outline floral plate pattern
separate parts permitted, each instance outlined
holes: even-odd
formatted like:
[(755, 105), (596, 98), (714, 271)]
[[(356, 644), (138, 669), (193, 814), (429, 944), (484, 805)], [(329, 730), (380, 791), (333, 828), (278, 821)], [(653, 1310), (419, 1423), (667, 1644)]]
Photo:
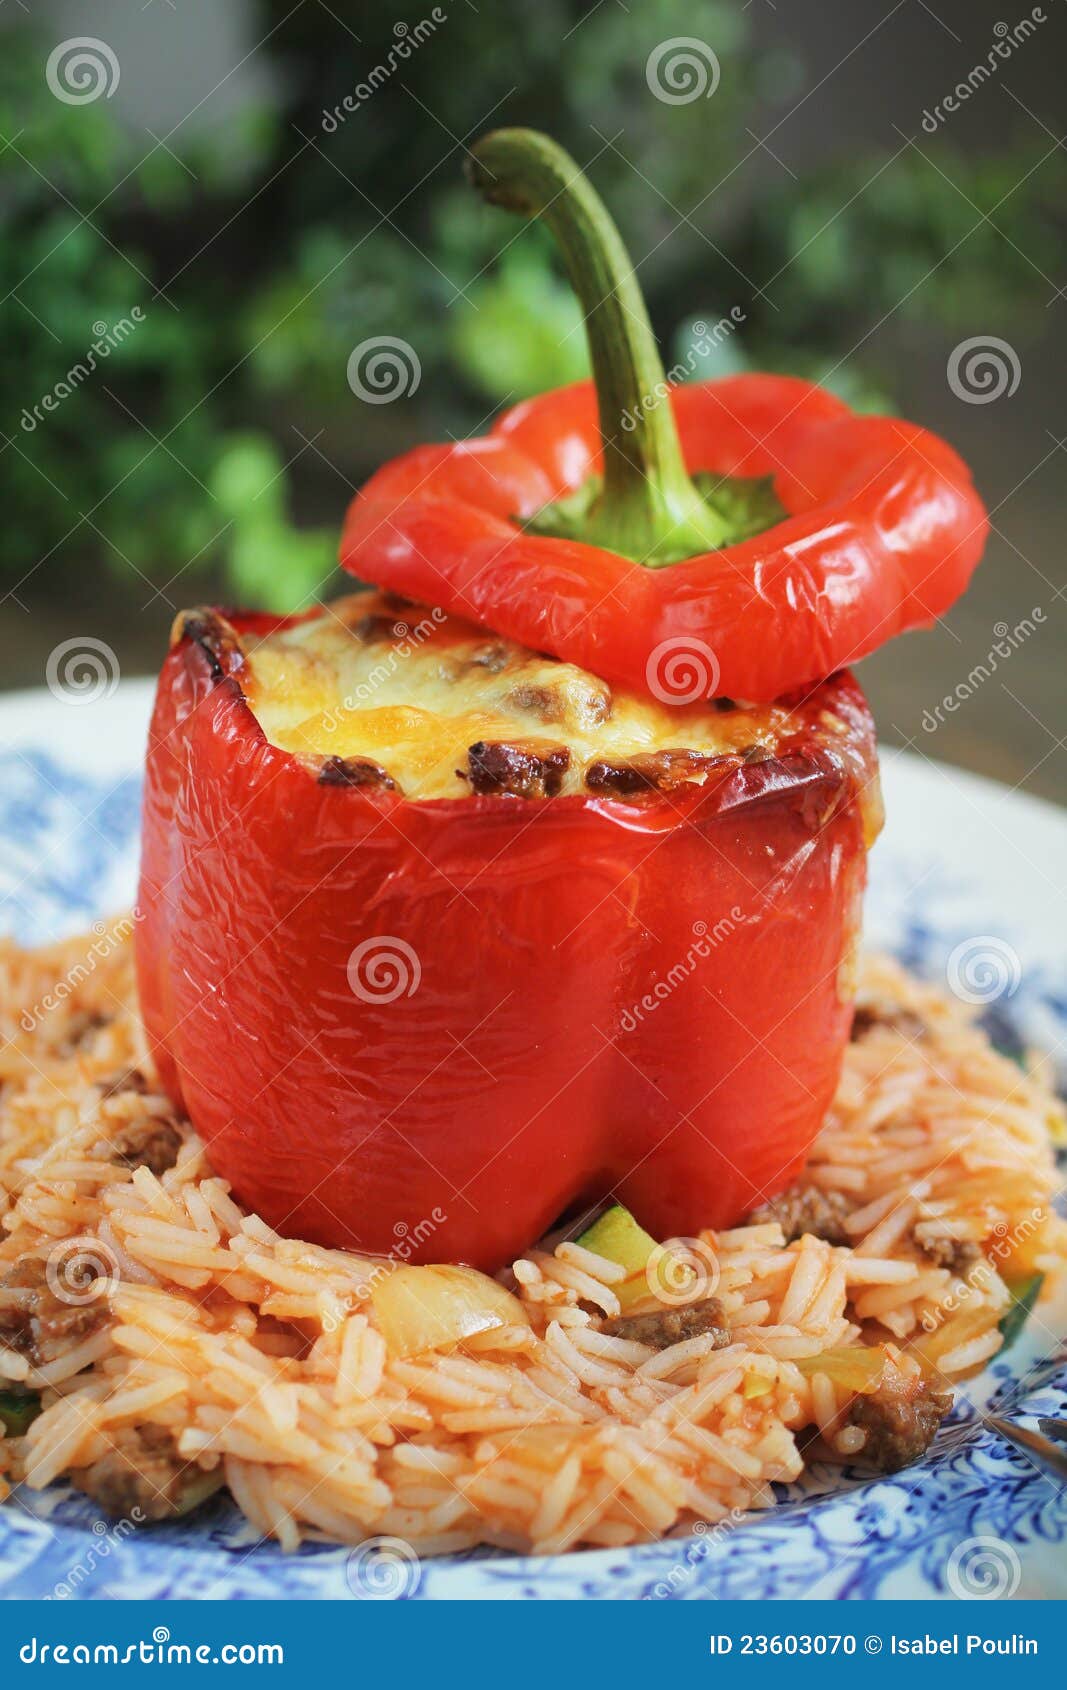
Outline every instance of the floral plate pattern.
[[(92, 1502), (66, 1487), (15, 1495), (0, 1512), (0, 1593), (6, 1597), (304, 1599), (376, 1595), (427, 1598), (727, 1599), (1067, 1597), (1067, 1489), (983, 1424), (986, 1405), (1017, 1419), (1067, 1411), (1067, 1294), (1042, 1306), (1017, 1344), (969, 1387), (921, 1464), (880, 1479), (815, 1467), (798, 1486), (780, 1487), (779, 1506), (739, 1525), (631, 1549), (546, 1558), (474, 1553), (397, 1569), (383, 1549), (380, 1567), (354, 1577), (352, 1551), (313, 1542), (291, 1557), (258, 1540), (225, 1499), (215, 1499), (191, 1520), (124, 1534), (98, 1517)], [(1062, 1054), (1067, 1023), (1067, 885), (1067, 815), (1026, 797), (908, 754), (887, 752), (882, 763), (889, 824), (873, 855), (867, 936), (933, 981), (967, 980), (999, 1046), (1016, 1051), (1029, 1041)], [(136, 875), (140, 767), (151, 693), (148, 683), (124, 682), (114, 691), (72, 703), (41, 692), (13, 695), (0, 703), (0, 930), (27, 942), (47, 942), (113, 917), (132, 902)]]

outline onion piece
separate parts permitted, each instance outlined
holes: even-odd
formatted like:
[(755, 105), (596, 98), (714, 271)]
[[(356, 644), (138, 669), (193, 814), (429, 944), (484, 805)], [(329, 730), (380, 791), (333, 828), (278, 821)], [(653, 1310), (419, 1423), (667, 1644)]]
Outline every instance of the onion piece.
[(855, 1393), (870, 1394), (879, 1388), (886, 1371), (888, 1359), (884, 1347), (856, 1345), (832, 1349), (813, 1356), (798, 1359), (795, 1364), (800, 1372), (809, 1378), (818, 1373), (824, 1374), (835, 1385)]
[(662, 1247), (641, 1226), (623, 1205), (614, 1205), (598, 1218), (577, 1240), (579, 1246), (627, 1270), (626, 1280), (612, 1285), (624, 1314), (634, 1305), (655, 1294), (648, 1270), (653, 1254)]
[(757, 1399), (771, 1392), (774, 1387), (774, 1380), (763, 1375), (751, 1374), (745, 1378), (742, 1394), (745, 1401)]
[(390, 1355), (398, 1360), (435, 1349), (452, 1348), (470, 1336), (495, 1327), (530, 1324), (520, 1301), (494, 1280), (471, 1267), (436, 1265), (400, 1265), (374, 1285), (372, 1300), (375, 1319)]

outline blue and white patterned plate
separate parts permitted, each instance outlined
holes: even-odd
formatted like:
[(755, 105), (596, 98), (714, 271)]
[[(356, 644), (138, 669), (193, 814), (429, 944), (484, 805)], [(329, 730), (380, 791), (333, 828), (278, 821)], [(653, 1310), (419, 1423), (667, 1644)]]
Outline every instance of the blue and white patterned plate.
[[(547, 1559), (475, 1554), (398, 1569), (383, 1559), (380, 1579), (352, 1576), (349, 1551), (313, 1543), (291, 1558), (256, 1540), (226, 1501), (217, 1499), (190, 1521), (122, 1533), (98, 1518), (90, 1501), (60, 1486), (43, 1495), (17, 1494), (0, 1512), (0, 1591), (4, 1596), (318, 1598), (375, 1593), (434, 1598), (786, 1598), (1067, 1596), (1067, 1497), (1064, 1486), (983, 1427), (979, 1412), (989, 1401), (1016, 1417), (1067, 1412), (1067, 1296), (1042, 1306), (1017, 1344), (968, 1390), (922, 1464), (880, 1480), (816, 1469), (801, 1486), (782, 1488), (780, 1507), (737, 1527), (636, 1549)], [(1067, 1021), (1067, 813), (917, 757), (887, 751), (883, 765), (888, 824), (874, 855), (867, 921), (868, 936), (935, 981), (962, 969), (986, 1007), (995, 1035), (1007, 1047), (1029, 1041), (1062, 1051)], [(139, 772), (150, 699), (149, 683), (131, 682), (62, 700), (42, 691), (0, 701), (0, 929), (31, 943), (59, 938), (116, 913), (132, 902), (137, 852)]]

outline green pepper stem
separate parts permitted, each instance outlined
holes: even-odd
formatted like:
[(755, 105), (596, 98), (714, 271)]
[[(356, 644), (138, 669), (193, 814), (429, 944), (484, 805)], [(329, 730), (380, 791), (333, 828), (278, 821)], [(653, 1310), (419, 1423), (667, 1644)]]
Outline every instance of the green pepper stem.
[(594, 497), (576, 512), (572, 500), (540, 512), (534, 524), (539, 532), (567, 533), (652, 565), (668, 563), (722, 546), (728, 537), (727, 524), (705, 502), (686, 471), (662, 365), (643, 298), (622, 239), (603, 202), (570, 155), (547, 136), (533, 130), (515, 129), (492, 132), (476, 143), (468, 162), (469, 179), (488, 202), (526, 216), (541, 216), (556, 238), (572, 285), (582, 306), (596, 391), (604, 461), (603, 480)]

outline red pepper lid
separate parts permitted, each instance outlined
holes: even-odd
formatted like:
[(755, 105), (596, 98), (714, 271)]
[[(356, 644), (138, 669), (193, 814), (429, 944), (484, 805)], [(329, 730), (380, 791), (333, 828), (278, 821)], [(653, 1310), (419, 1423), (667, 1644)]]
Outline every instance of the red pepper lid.
[(860, 416), (820, 387), (795, 378), (756, 374), (673, 387), (667, 383), (637, 281), (617, 229), (589, 182), (563, 148), (534, 131), (506, 130), (487, 135), (473, 150), (470, 175), (487, 200), (549, 223), (584, 309), (594, 381), (544, 394), (505, 413), (486, 437), (416, 449), (379, 469), (350, 505), (342, 535), (341, 564), (359, 578), (466, 617), (505, 636), (672, 703), (719, 695), (760, 702), (807, 685), (868, 654), (897, 633), (933, 622), (962, 594), (981, 555), (989, 522), (963, 460), (940, 438), (899, 418)]

